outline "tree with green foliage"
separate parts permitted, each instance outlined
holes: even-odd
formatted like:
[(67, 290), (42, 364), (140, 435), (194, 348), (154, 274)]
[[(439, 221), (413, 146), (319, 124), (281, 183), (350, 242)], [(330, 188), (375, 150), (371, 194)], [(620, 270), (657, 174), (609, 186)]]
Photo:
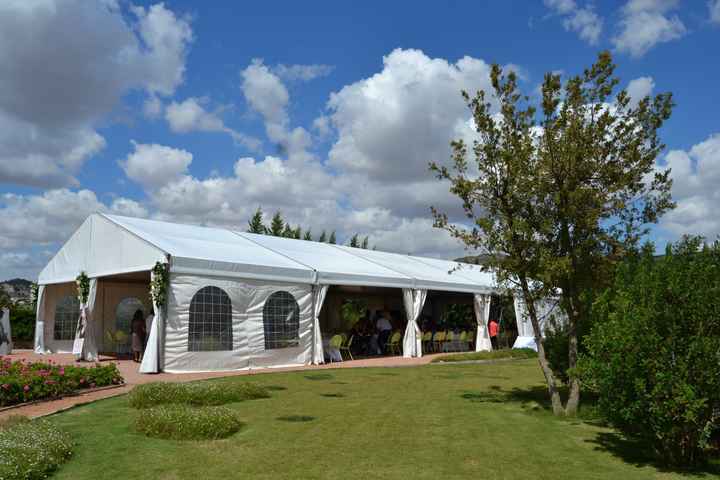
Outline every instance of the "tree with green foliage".
[(369, 247), (369, 236), (365, 236), (363, 240), (362, 241), (360, 248), (364, 249), (368, 249)]
[(286, 225), (283, 219), (280, 211), (277, 211), (274, 215), (271, 221), (270, 227), (267, 233), (274, 236), (284, 236), (283, 234), (285, 230)]
[(267, 233), (267, 228), (264, 224), (264, 221), (262, 209), (259, 206), (256, 211), (252, 217), (248, 222), (248, 233), (263, 234)]
[(293, 230), (293, 234), (292, 238), (297, 239), (301, 239), (302, 237), (302, 229), (299, 225)]
[(661, 461), (674, 465), (691, 466), (703, 462), (720, 440), (720, 268), (720, 242), (705, 246), (700, 238), (686, 238), (673, 246), (668, 246), (665, 257), (655, 258), (653, 245), (619, 267), (613, 284), (594, 304), (595, 327), (586, 340), (588, 353), (581, 357), (578, 368), (584, 384), (596, 392), (600, 413), (611, 423), (630, 437), (638, 438), (651, 444)]
[(311, 229), (307, 229), (309, 230), (306, 230), (303, 236), (303, 239), (307, 241), (311, 241), (313, 240), (312, 238)]
[(328, 243), (333, 244), (337, 244), (336, 237), (335, 231), (332, 231), (328, 240)]
[(327, 240), (327, 235), (325, 230), (323, 230), (317, 241), (321, 243), (325, 243)]
[[(544, 77), (539, 108), (518, 91), (517, 76), (512, 70), (506, 75), (498, 64), (491, 67), (492, 92), (479, 91), (472, 99), (466, 92), (462, 94), (473, 116), (477, 139), (469, 148), (463, 140), (452, 141), (453, 156), (450, 168), (433, 162), (430, 167), (441, 180), (451, 181), (450, 191), (461, 199), (465, 215), (474, 222), (469, 229), (449, 220), (447, 214), (432, 208), (435, 226), (446, 230), (470, 247), (492, 255), (490, 263), (500, 278), (525, 301), (538, 349), (538, 361), (545, 377), (554, 414), (576, 415), (580, 397), (580, 382), (571, 377), (567, 402), (563, 404), (554, 374), (547, 361), (535, 301), (557, 295), (568, 316), (568, 365), (571, 370), (577, 365), (577, 328), (587, 318), (593, 292), (606, 285), (617, 262), (636, 249), (649, 224), (657, 222), (659, 216), (675, 205), (671, 202), (669, 170), (655, 171), (655, 159), (664, 148), (657, 131), (670, 116), (673, 104), (671, 93), (632, 100), (624, 90), (614, 95), (618, 82), (610, 52), (602, 52), (593, 66), (561, 83), (560, 74), (548, 73)], [(475, 155), (474, 166), (469, 166), (468, 149)]]
[(291, 227), (289, 223), (285, 223), (281, 236), (287, 238), (294, 238), (295, 236), (295, 230)]
[(360, 243), (359, 238), (357, 233), (350, 238), (349, 245), (351, 247), (359, 248), (360, 247)]

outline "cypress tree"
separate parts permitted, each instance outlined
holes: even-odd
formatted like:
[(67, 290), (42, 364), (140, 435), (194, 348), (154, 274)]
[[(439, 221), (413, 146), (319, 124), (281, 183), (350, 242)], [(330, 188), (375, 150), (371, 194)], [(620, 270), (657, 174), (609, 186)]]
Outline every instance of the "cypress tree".
[(267, 234), (267, 228), (264, 224), (263, 213), (259, 206), (256, 211), (248, 222), (248, 233)]

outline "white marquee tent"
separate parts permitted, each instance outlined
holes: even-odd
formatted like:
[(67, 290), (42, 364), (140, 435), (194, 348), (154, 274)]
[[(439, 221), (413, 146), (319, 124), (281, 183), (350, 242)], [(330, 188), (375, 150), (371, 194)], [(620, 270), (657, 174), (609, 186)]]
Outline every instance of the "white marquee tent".
[[(476, 350), (490, 349), (487, 325), (490, 309), (490, 295), (497, 291), (493, 276), (475, 265), (254, 234), (218, 228), (201, 227), (94, 213), (81, 226), (40, 273), (35, 352), (72, 351), (90, 361), (97, 357), (98, 345), (113, 341), (108, 322), (127, 322), (136, 309), (155, 314), (141, 371), (152, 372), (162, 370), (172, 372), (224, 370), (320, 363), (324, 360), (319, 315), (329, 286), (381, 287), (401, 289), (407, 322), (403, 343), (403, 356), (422, 356), (420, 333), (417, 321), (429, 291), (466, 293), (473, 295), (477, 324)], [(167, 305), (153, 305), (148, 295), (152, 267), (158, 262), (168, 264), (169, 273)], [(90, 295), (85, 305), (77, 305), (75, 278), (84, 271), (90, 279)], [(84, 343), (80, 349), (75, 341), (78, 310), (84, 320)]]

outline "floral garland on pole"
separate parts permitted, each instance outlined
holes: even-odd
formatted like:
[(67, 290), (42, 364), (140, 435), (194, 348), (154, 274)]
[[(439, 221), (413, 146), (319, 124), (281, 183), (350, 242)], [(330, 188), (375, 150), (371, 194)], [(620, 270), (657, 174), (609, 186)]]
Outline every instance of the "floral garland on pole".
[(90, 288), (90, 280), (86, 273), (83, 271), (76, 277), (76, 283), (78, 291), (78, 299), (82, 305), (86, 304), (88, 300)]
[(159, 307), (163, 307), (165, 305), (167, 298), (168, 272), (167, 264), (157, 261), (152, 270), (152, 278), (150, 286), (150, 294), (154, 303)]

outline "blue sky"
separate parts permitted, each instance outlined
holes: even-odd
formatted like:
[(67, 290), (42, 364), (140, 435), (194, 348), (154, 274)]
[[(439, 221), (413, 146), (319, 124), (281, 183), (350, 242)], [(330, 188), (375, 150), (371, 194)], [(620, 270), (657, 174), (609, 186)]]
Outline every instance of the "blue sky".
[(243, 226), (258, 205), (270, 214), (280, 209), (292, 223), (319, 230), (336, 230), (341, 240), (358, 231), (379, 248), (442, 257), (458, 256), (463, 250), (442, 232), (431, 229), (428, 205), (435, 204), (456, 213), (456, 202), (426, 171), (428, 161), (446, 159), (451, 138), (472, 138), (458, 90), (487, 88), (489, 64), (498, 63), (518, 70), (524, 91), (535, 93), (546, 71), (578, 74), (603, 48), (613, 51), (622, 85), (638, 96), (671, 90), (678, 106), (661, 133), (668, 148), (658, 160), (658, 168), (672, 166), (678, 207), (652, 231), (659, 245), (684, 233), (699, 233), (712, 238), (720, 232), (718, 181), (720, 177), (720, 88), (720, 1), (635, 0), (594, 4), (571, 0), (483, 2), (164, 2), (57, 0), (8, 1), (0, 9), (0, 278), (33, 277), (90, 212), (101, 211), (202, 224)]

